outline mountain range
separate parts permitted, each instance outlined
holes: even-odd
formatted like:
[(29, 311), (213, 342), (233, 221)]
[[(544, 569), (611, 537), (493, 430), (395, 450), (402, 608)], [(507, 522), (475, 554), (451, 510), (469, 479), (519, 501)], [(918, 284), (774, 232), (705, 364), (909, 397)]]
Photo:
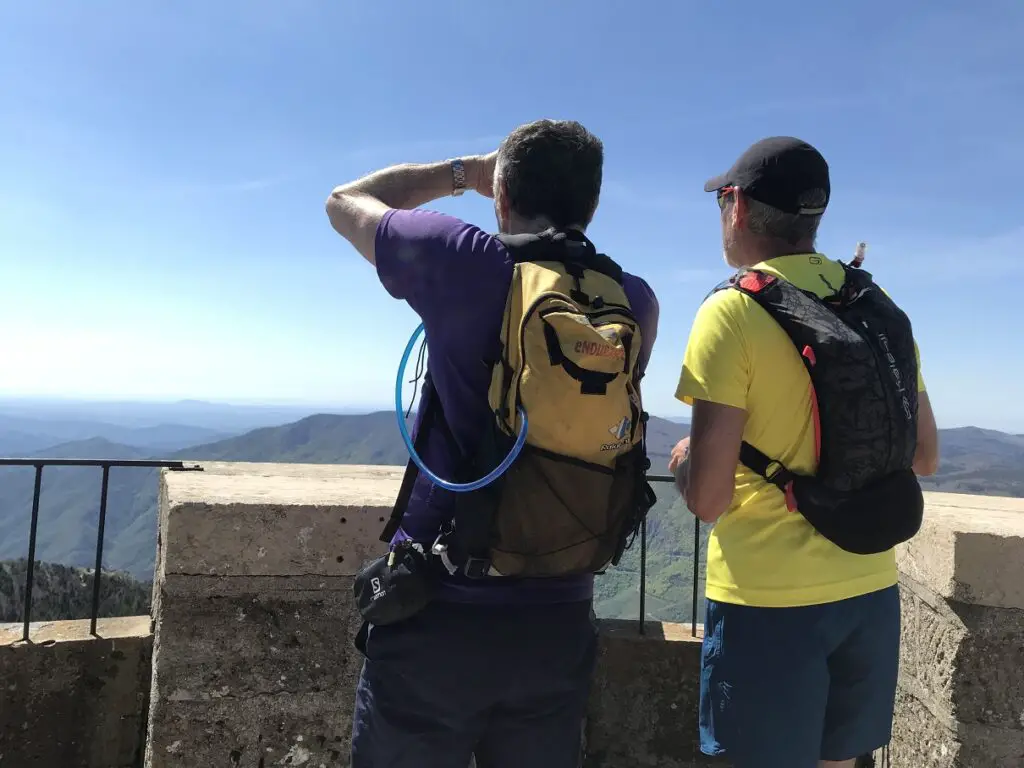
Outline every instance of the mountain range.
[[(43, 431), (61, 430), (64, 423), (87, 422), (99, 426), (100, 430), (62, 439), (66, 440), (102, 436), (115, 439), (104, 432), (111, 427), (136, 428), (151, 428), (155, 425), (186, 426), (228, 435), (240, 434), (260, 427), (282, 425), (322, 412), (345, 414), (367, 412), (373, 408), (318, 408), (310, 405), (270, 404), (237, 404), (189, 400), (162, 402), (83, 400), (0, 396), (0, 415), (48, 423)], [(216, 439), (211, 437), (201, 437), (196, 441)]]
[(231, 432), (184, 424), (162, 424), (135, 427), (88, 420), (71, 419), (51, 420), (0, 413), (0, 455), (9, 456), (29, 454), (62, 444), (97, 438), (151, 452), (174, 451), (204, 442), (212, 442), (229, 437)]
[[(391, 411), (359, 415), (316, 414), (281, 426), (262, 427), (218, 440), (220, 430), (192, 425), (130, 426), (71, 420), (41, 431), (26, 417), (0, 413), (0, 436), (38, 442), (42, 435), (58, 434), (79, 438), (86, 436), (91, 424), (106, 424), (116, 429), (26, 452), (30, 457), (117, 459), (150, 458), (268, 462), (335, 463), (402, 465), (408, 459)], [(38, 560), (78, 567), (90, 567), (94, 559), (101, 475), (97, 468), (53, 467), (44, 469), (36, 554)], [(921, 482), (925, 489), (1024, 497), (1024, 437), (970, 427), (940, 431), (942, 460), (938, 474)], [(654, 486), (660, 498), (648, 521), (647, 613), (653, 618), (689, 619), (695, 525), (669, 483)], [(151, 579), (156, 539), (157, 470), (117, 468), (111, 470), (105, 544), (105, 568), (125, 571), (143, 582)], [(0, 467), (0, 560), (16, 560), (26, 556), (33, 483), (32, 467)], [(599, 579), (598, 607), (603, 615), (635, 615), (639, 608), (639, 546), (633, 547), (617, 568)], [(647, 435), (653, 473), (663, 473), (672, 445), (688, 432), (688, 424), (652, 417)], [(0, 441), (0, 455), (23, 454)], [(197, 443), (186, 448), (175, 445), (194, 436)], [(700, 531), (700, 546), (706, 541), (708, 529)], [(113, 437), (132, 441), (136, 444), (114, 441)]]

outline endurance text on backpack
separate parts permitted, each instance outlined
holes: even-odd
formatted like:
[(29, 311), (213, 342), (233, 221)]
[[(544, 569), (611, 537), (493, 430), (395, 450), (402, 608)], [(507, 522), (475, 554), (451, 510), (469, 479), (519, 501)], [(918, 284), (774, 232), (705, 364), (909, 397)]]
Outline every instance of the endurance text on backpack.
[(641, 407), (638, 364), (643, 334), (623, 289), (621, 268), (601, 253), (580, 233), (549, 231), (539, 235), (501, 236), (515, 263), (500, 339), (500, 358), (494, 363), (489, 400), (495, 418), (471, 474), (476, 477), (494, 467), (507, 453), (519, 429), (518, 407), (525, 409), (528, 421), (527, 440), (522, 452), (503, 477), (479, 491), (459, 494), (448, 549), (467, 575), (550, 576), (595, 572), (618, 560), (655, 498), (646, 480), (647, 461), (644, 440), (647, 415)]
[(912, 466), (916, 448), (918, 368), (910, 320), (874, 282), (868, 272), (843, 264), (847, 279), (838, 291), (824, 300), (768, 273), (743, 269), (722, 287), (741, 291), (762, 306), (791, 338), (810, 376), (812, 411), (819, 465), (815, 477), (795, 474), (748, 443), (742, 444), (740, 461), (784, 491), (789, 507), (800, 512), (817, 531), (842, 549), (859, 554), (881, 553), (917, 534), (923, 518), (923, 496)]

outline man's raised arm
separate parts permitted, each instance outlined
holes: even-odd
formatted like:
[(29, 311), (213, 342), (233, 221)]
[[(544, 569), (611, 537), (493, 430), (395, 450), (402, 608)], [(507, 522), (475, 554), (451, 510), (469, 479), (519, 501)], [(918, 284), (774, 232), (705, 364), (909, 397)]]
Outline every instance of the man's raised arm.
[(332, 227), (355, 247), (371, 264), (375, 264), (375, 238), (378, 224), (389, 209), (410, 209), (466, 189), (473, 190), (488, 197), (493, 197), (493, 177), (497, 152), (489, 154), (464, 157), (459, 161), (448, 161), (426, 164), (401, 164), (375, 172), (355, 181), (336, 187), (327, 200), (326, 208)]

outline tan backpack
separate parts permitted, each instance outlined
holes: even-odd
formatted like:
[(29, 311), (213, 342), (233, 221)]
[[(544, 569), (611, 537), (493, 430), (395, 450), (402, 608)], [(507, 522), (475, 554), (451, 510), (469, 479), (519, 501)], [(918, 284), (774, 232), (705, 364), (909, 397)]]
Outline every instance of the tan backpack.
[(526, 446), (505, 474), (497, 481), (477, 492), (456, 494), (456, 513), (447, 541), (452, 563), (471, 576), (554, 576), (596, 572), (617, 561), (656, 498), (645, 478), (649, 467), (644, 440), (647, 415), (642, 409), (638, 366), (643, 334), (623, 288), (621, 268), (606, 256), (599, 254), (581, 232), (550, 230), (540, 235), (500, 236), (515, 263), (502, 326), (500, 358), (494, 364), (489, 402), (495, 417), (471, 475), (478, 476), (495, 467), (508, 452), (521, 426), (521, 408), (528, 415)]

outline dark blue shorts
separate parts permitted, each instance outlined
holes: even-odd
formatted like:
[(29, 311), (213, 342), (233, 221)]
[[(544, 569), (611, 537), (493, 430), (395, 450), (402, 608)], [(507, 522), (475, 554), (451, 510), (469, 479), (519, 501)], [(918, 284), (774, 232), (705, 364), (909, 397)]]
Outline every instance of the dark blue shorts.
[(540, 605), (481, 605), (435, 602), (411, 619), (393, 625), (370, 628), (365, 647), (366, 657), (356, 693), (352, 741), (352, 768), (467, 768), (473, 752), (479, 768), (577, 768), (580, 759), (582, 727), (596, 655), (597, 629), (589, 601)]
[(843, 761), (876, 751), (890, 741), (897, 678), (900, 635), (899, 589), (895, 587), (834, 603), (794, 608), (759, 608), (707, 601), (702, 662), (700, 717), (701, 750), (708, 755), (726, 755), (736, 768), (816, 768), (819, 760)]

